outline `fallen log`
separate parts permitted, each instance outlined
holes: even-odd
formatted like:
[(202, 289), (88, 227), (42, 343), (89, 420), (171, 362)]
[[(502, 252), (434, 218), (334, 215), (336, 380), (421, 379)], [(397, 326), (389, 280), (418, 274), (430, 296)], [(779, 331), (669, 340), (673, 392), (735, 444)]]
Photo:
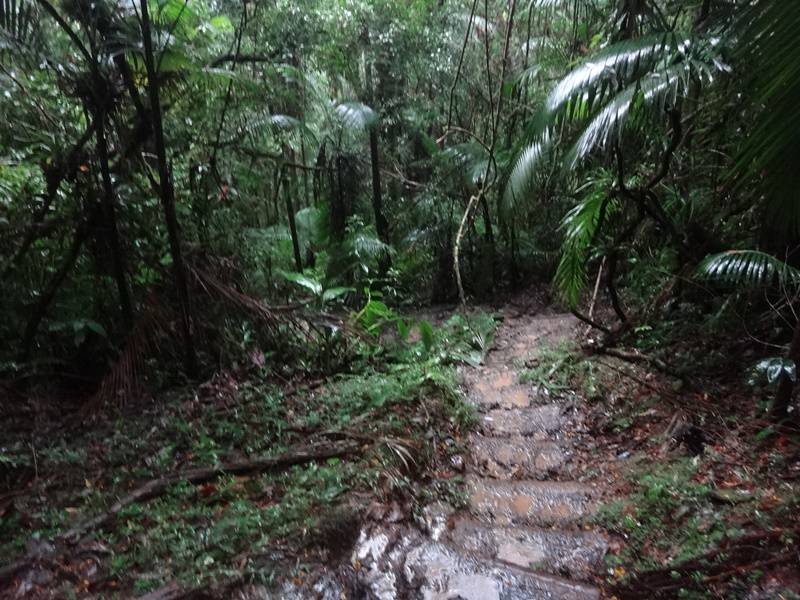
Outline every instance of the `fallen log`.
[[(263, 472), (275, 469), (284, 468), (317, 460), (344, 456), (356, 452), (363, 444), (351, 439), (342, 442), (321, 444), (291, 449), (282, 455), (224, 463), (216, 466), (195, 468), (180, 471), (149, 481), (118, 500), (106, 512), (78, 524), (54, 539), (52, 558), (56, 553), (55, 548), (65, 543), (74, 544), (88, 532), (104, 527), (111, 523), (123, 509), (134, 504), (152, 499), (163, 494), (173, 485), (184, 482), (195, 484), (206, 483), (224, 475), (240, 475)], [(41, 553), (35, 553), (24, 557), (0, 567), (0, 581), (7, 580), (36, 561), (44, 558)]]

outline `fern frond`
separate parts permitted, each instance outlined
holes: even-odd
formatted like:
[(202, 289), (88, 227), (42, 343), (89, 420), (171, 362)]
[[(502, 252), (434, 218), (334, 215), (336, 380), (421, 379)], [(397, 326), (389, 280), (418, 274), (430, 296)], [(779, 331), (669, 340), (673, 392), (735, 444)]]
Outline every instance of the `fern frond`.
[(769, 254), (754, 250), (730, 250), (718, 254), (712, 255), (703, 260), (698, 267), (698, 272), (700, 276), (729, 284), (754, 286), (800, 284), (800, 271), (777, 258)]
[(394, 254), (394, 249), (389, 245), (383, 242), (375, 236), (363, 232), (359, 232), (351, 239), (352, 247), (355, 255), (358, 259), (363, 261), (368, 260), (375, 260), (385, 256)]

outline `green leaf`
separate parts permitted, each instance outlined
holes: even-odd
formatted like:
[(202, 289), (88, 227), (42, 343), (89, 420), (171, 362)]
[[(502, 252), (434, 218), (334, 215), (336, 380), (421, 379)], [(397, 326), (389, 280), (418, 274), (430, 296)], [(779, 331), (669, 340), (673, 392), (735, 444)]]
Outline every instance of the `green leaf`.
[(355, 289), (351, 287), (335, 287), (327, 289), (323, 291), (322, 298), (323, 302), (330, 302), (339, 297), (351, 292), (355, 291)]
[(731, 250), (709, 256), (702, 261), (698, 267), (698, 274), (702, 277), (726, 283), (751, 286), (774, 285), (800, 285), (800, 271), (771, 255), (760, 251), (752, 250)]
[(233, 31), (234, 27), (229, 17), (225, 15), (217, 15), (219, 16), (212, 17), (209, 21), (210, 26), (214, 29), (220, 32), (228, 32)]
[(323, 292), (323, 285), (318, 281), (310, 278), (301, 273), (280, 271), (280, 275), (285, 278), (285, 279), (311, 291), (316, 296), (321, 296)]
[(432, 325), (426, 320), (422, 320), (419, 324), (420, 336), (426, 351), (430, 351), (434, 344), (434, 334)]
[(795, 362), (789, 359), (780, 357), (774, 357), (760, 360), (754, 367), (754, 371), (765, 376), (768, 384), (775, 384), (784, 376), (788, 377), (792, 382), (796, 382), (797, 378)]

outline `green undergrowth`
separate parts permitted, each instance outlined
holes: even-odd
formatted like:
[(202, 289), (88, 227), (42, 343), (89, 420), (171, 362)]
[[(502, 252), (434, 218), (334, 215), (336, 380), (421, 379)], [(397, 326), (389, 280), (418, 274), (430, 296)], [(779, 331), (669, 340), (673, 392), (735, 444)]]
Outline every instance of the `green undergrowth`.
[(683, 458), (657, 465), (641, 464), (629, 478), (634, 487), (626, 498), (608, 503), (601, 508), (596, 518), (604, 527), (623, 536), (627, 543), (620, 554), (606, 556), (611, 567), (623, 567), (632, 572), (649, 570), (680, 563), (700, 555), (725, 538), (734, 538), (742, 534), (740, 524), (743, 517), (753, 511), (758, 500), (749, 495), (740, 502), (721, 501), (714, 496), (714, 487), (700, 478), (698, 466), (702, 459)]
[[(739, 379), (731, 378), (721, 366), (720, 354), (706, 355), (703, 345), (686, 343), (679, 335), (674, 340), (643, 326), (632, 333), (630, 343), (648, 356), (662, 357), (693, 381), (703, 381), (706, 394), (696, 394), (686, 383), (642, 365), (635, 365), (604, 355), (588, 356), (571, 344), (543, 348), (527, 361), (520, 380), (539, 387), (556, 396), (583, 398), (592, 449), (580, 462), (585, 477), (596, 479), (605, 489), (607, 501), (594, 517), (595, 525), (611, 533), (611, 549), (606, 556), (608, 583), (616, 589), (632, 592), (652, 588), (663, 571), (673, 586), (665, 597), (699, 598), (744, 597), (748, 589), (761, 583), (767, 570), (752, 565), (765, 557), (787, 556), (790, 565), (797, 543), (790, 533), (764, 547), (755, 544), (736, 546), (742, 538), (774, 531), (796, 532), (800, 493), (792, 463), (800, 437), (764, 420), (766, 401), (748, 384), (744, 365), (753, 360), (747, 356), (736, 364)], [(725, 379), (700, 379), (715, 373), (726, 373)], [(695, 431), (698, 438), (685, 437), (680, 431)]]
[(358, 533), (358, 520), (370, 503), (401, 502), (410, 509), (435, 495), (456, 503), (462, 494), (457, 473), (440, 477), (476, 418), (459, 391), (455, 368), (460, 361), (479, 360), (490, 344), (495, 319), (478, 313), (469, 317), (455, 316), (441, 326), (422, 325), (423, 335), (416, 336), (410, 323), (398, 340), (360, 344), (352, 372), (330, 376), (324, 383), (298, 381), (288, 392), (273, 383), (268, 372), (246, 375), (221, 374), (199, 387), (160, 394), (156, 403), (127, 410), (112, 422), (33, 441), (14, 438), (2, 444), (3, 473), (27, 473), (35, 466), (38, 477), (0, 520), (0, 564), (24, 553), (30, 538), (50, 539), (83, 520), (103, 512), (117, 499), (148, 480), (191, 467), (212, 465), (252, 457), (277, 455), (290, 449), (351, 436), (362, 445), (357, 454), (244, 477), (222, 477), (203, 485), (178, 484), (156, 499), (126, 507), (112, 527), (96, 534), (108, 574), (106, 594), (141, 593), (176, 580), (187, 585), (204, 585), (232, 579), (269, 582), (274, 575), (275, 553), (294, 558), (295, 567), (313, 555), (335, 563), (343, 552), (342, 541)]

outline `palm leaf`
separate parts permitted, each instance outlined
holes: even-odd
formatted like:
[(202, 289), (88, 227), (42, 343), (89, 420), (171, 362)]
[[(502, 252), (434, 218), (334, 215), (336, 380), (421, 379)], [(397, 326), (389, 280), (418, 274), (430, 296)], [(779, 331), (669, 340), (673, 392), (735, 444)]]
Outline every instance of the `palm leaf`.
[(364, 130), (368, 129), (376, 125), (378, 121), (378, 115), (368, 106), (359, 102), (345, 102), (338, 105), (333, 109), (336, 114), (345, 125), (353, 129)]
[(618, 202), (602, 193), (592, 193), (582, 202), (569, 211), (562, 221), (561, 227), (564, 231), (561, 259), (556, 270), (554, 281), (559, 294), (569, 307), (576, 307), (581, 292), (587, 284), (587, 266), (586, 255), (598, 230), (603, 212), (610, 214), (618, 209)]
[(545, 130), (540, 139), (528, 145), (520, 154), (508, 179), (502, 200), (502, 212), (508, 217), (515, 213), (519, 202), (527, 199), (533, 184), (550, 146), (551, 141), (549, 131)]
[(639, 106), (650, 109), (655, 109), (656, 114), (662, 114), (666, 107), (675, 105), (680, 95), (685, 92), (692, 77), (705, 77), (708, 73), (708, 66), (695, 61), (686, 61), (674, 65), (666, 69), (654, 72), (641, 81), (631, 84), (610, 100), (607, 105), (593, 117), (585, 128), (570, 152), (568, 163), (573, 167), (583, 158), (596, 148), (606, 146), (610, 140), (617, 139), (621, 133), (633, 109)]
[(699, 275), (705, 278), (736, 285), (761, 286), (777, 284), (782, 286), (790, 284), (795, 285), (800, 284), (800, 271), (777, 258), (769, 254), (754, 250), (730, 250), (721, 253), (709, 256), (701, 262), (698, 268)]
[(545, 102), (545, 115), (550, 118), (576, 100), (587, 101), (590, 110), (594, 103), (603, 101), (606, 96), (613, 94), (619, 82), (628, 82), (634, 80), (652, 68), (657, 61), (668, 61), (671, 54), (670, 50), (677, 48), (676, 36), (672, 33), (661, 33), (617, 43), (607, 48), (575, 69), (560, 81), (548, 96)]

